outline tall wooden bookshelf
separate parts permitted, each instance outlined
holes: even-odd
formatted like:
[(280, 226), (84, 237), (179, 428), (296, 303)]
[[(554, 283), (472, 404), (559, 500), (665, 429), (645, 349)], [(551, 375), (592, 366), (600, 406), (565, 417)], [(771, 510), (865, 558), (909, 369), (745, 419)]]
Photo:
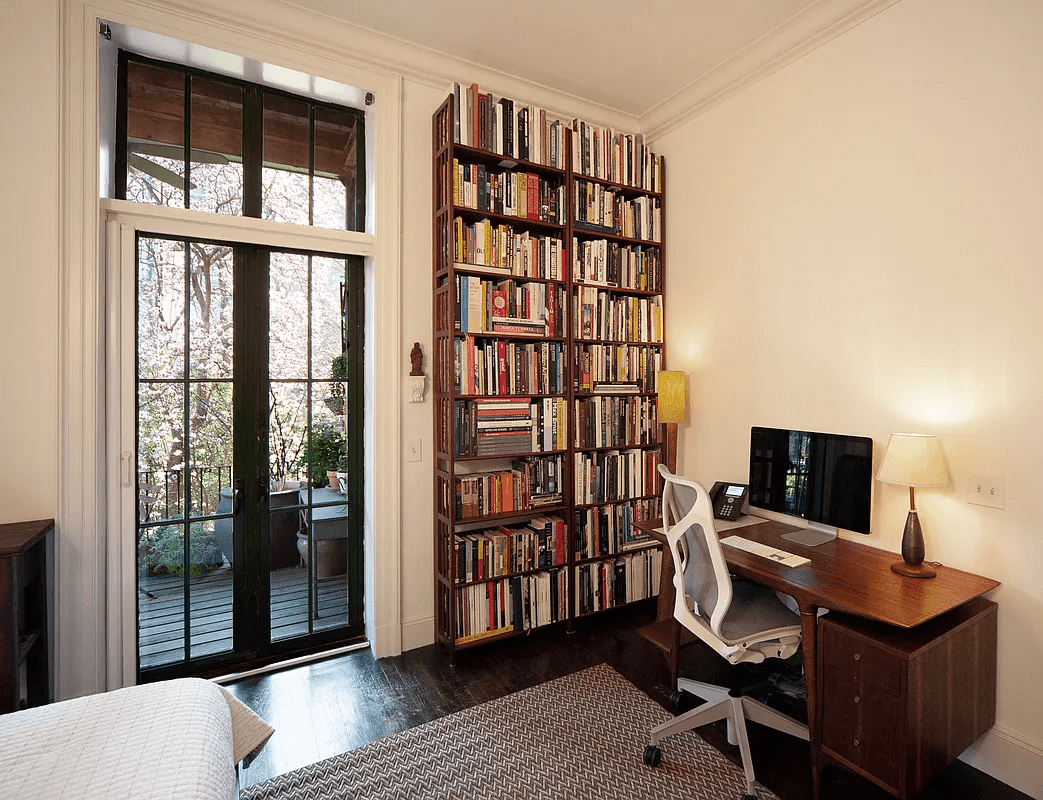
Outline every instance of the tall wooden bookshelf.
[(618, 136), (582, 123), (549, 119), (543, 111), (482, 93), (475, 86), (452, 93), (433, 116), (433, 355), (436, 639), (451, 651), (475, 646), (657, 595), (661, 556), (658, 545), (632, 528), (633, 520), (659, 517), (660, 426), (655, 421), (655, 379), (663, 364), (662, 293), (663, 280), (662, 161), (644, 150), (638, 137)]

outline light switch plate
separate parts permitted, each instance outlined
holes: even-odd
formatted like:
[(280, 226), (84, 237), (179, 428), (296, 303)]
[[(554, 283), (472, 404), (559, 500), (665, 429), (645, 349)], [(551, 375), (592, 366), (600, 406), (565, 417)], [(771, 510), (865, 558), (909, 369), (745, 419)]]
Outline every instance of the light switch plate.
[(1001, 476), (989, 475), (981, 473), (969, 473), (967, 493), (969, 503), (1000, 509), (1005, 509), (1005, 478)]
[(406, 456), (405, 460), (408, 462), (420, 462), (422, 459), (422, 440), (419, 438), (414, 438), (406, 441)]

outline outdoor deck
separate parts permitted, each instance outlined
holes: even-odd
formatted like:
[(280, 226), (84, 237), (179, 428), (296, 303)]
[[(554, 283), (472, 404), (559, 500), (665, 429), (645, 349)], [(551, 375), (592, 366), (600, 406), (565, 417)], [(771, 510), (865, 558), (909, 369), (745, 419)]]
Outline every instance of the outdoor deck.
[[(139, 655), (141, 668), (149, 668), (184, 660), (184, 581), (178, 576), (163, 575), (140, 579), (140, 587), (152, 594), (151, 598), (139, 592)], [(227, 566), (212, 573), (189, 580), (191, 608), (191, 657), (196, 658), (232, 650), (232, 569)], [(273, 641), (308, 634), (308, 569), (298, 567), (278, 570), (271, 573), (271, 613)], [(313, 632), (347, 625), (347, 581), (344, 575), (318, 581), (318, 617), (313, 619)]]

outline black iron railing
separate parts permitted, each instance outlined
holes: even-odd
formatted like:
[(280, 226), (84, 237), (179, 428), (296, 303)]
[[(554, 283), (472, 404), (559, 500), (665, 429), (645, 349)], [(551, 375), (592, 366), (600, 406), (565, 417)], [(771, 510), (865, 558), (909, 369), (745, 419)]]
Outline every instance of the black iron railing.
[(186, 489), (191, 499), (190, 517), (215, 513), (221, 496), (221, 490), (231, 486), (231, 465), (214, 466), (199, 466), (189, 468), (187, 478), (183, 469), (157, 470), (143, 470), (138, 472), (138, 492), (139, 524), (145, 524), (185, 516)]

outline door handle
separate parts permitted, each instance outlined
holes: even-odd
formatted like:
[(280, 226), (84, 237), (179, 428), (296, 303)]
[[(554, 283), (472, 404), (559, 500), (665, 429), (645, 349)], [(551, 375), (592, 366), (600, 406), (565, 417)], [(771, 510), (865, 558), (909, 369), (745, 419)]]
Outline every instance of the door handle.
[(238, 515), (241, 510), (245, 485), (243, 478), (237, 478), (234, 483), (233, 500), (233, 514)]

